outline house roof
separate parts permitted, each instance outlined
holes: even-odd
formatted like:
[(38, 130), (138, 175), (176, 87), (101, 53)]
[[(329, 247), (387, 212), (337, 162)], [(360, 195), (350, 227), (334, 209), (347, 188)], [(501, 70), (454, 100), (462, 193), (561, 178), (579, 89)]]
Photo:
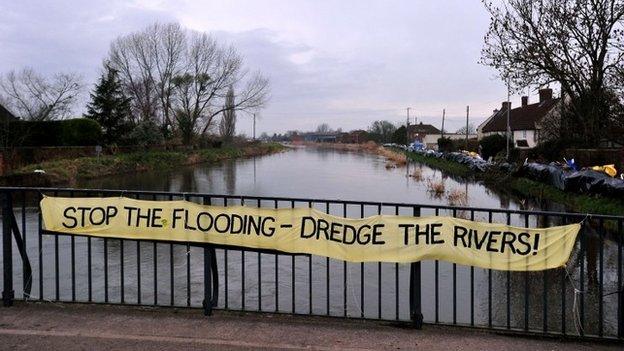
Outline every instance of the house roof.
[(441, 134), (441, 131), (435, 127), (429, 124), (423, 124), (421, 121), (419, 124), (413, 125), (409, 125), (408, 130), (410, 134), (416, 133), (419, 134)]
[[(560, 99), (551, 99), (521, 107), (511, 109), (509, 115), (510, 130), (533, 130), (537, 129), (535, 124), (540, 122), (555, 106)], [(503, 132), (506, 130), (507, 120), (507, 108), (497, 111), (481, 129), (482, 132)]]
[(0, 120), (17, 120), (17, 117), (16, 117), (8, 110), (1, 104), (0, 105)]

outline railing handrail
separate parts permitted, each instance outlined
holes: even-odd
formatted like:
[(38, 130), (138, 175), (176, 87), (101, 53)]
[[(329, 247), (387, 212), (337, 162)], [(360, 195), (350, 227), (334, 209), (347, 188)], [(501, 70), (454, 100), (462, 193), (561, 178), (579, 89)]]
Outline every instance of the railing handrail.
[(556, 216), (572, 218), (590, 218), (609, 220), (624, 220), (624, 216), (610, 215), (592, 213), (570, 212), (547, 211), (541, 210), (521, 210), (480, 207), (460, 206), (413, 203), (373, 201), (333, 199), (303, 198), (276, 196), (244, 195), (239, 195), (193, 192), (184, 192), (141, 190), (105, 189), (98, 189), (44, 187), (0, 187), (0, 192), (27, 191), (36, 191), (41, 193), (48, 192), (83, 192), (107, 194), (115, 194), (121, 196), (125, 194), (174, 196), (189, 197), (211, 197), (233, 199), (266, 200), (300, 202), (332, 203), (336, 204), (403, 207), (414, 208), (428, 208), (433, 209), (499, 213), (510, 214)]

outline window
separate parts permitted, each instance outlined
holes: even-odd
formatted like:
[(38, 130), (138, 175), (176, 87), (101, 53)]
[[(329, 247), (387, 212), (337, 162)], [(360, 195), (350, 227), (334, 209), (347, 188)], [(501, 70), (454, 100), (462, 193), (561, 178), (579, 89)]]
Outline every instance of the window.
[(526, 130), (523, 130), (522, 134), (523, 132), (523, 138), (525, 138), (526, 140), (527, 132)]

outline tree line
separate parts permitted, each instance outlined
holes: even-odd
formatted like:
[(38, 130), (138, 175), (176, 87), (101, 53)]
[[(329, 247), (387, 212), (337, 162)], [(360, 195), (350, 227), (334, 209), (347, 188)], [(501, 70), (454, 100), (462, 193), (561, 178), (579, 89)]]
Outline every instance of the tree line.
[[(251, 112), (261, 109), (269, 99), (269, 81), (259, 72), (252, 72), (245, 67), (243, 58), (234, 47), (219, 42), (211, 35), (184, 29), (177, 23), (162, 24), (156, 23), (140, 31), (118, 37), (111, 43), (108, 54), (103, 61), (102, 73), (91, 93), (85, 116), (98, 122), (102, 126), (103, 142), (110, 144), (139, 142), (152, 144), (178, 138), (183, 144), (191, 144), (202, 138), (219, 133), (224, 140), (230, 140), (234, 137), (237, 112)], [(0, 102), (23, 120), (40, 121), (64, 119), (70, 117), (84, 87), (83, 79), (75, 73), (60, 73), (47, 78), (28, 68), (19, 71), (10, 71), (0, 77)]]

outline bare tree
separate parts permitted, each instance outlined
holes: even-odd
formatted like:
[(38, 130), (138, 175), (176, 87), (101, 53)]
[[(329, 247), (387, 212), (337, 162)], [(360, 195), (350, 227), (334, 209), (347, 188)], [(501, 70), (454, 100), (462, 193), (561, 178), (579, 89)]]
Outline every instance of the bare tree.
[[(473, 123), (469, 123), (468, 126), (468, 134), (476, 134), (476, 129), (474, 124)], [(456, 132), (456, 134), (466, 134), (466, 126), (461, 126)]]
[(319, 125), (318, 125), (316, 129), (316, 133), (322, 134), (326, 134), (330, 132), (331, 130), (331, 129), (328, 123), (323, 123)]
[(177, 23), (165, 24), (156, 23), (141, 31), (117, 38), (111, 45), (106, 62), (114, 69), (118, 71), (127, 94), (133, 98), (134, 121), (154, 119), (159, 120), (164, 127), (172, 124), (171, 116), (173, 88), (172, 79), (180, 73), (186, 42), (186, 33)]
[(224, 112), (224, 101), (229, 87), (233, 86), (238, 93), (233, 109), (237, 111), (255, 109), (263, 106), (268, 98), (268, 81), (258, 73), (250, 76), (243, 66), (243, 60), (233, 48), (220, 45), (210, 36), (204, 33), (190, 32), (181, 28), (178, 23), (164, 25), (155, 24), (140, 32), (119, 38), (111, 45), (109, 60), (119, 72), (129, 94), (134, 100), (136, 113), (140, 119), (158, 118), (164, 127), (173, 126), (179, 130), (184, 141), (188, 143), (197, 132), (203, 134), (214, 128), (214, 118)]
[(235, 134), (236, 118), (236, 113), (233, 107), (235, 104), (234, 92), (231, 86), (227, 93), (225, 103), (223, 114), (219, 127), (220, 133), (222, 137), (225, 142), (230, 142), (233, 138)]
[(0, 77), (0, 90), (1, 100), (18, 116), (26, 120), (40, 121), (65, 118), (70, 115), (83, 86), (80, 75), (72, 73), (59, 73), (49, 77), (42, 76), (30, 68), (26, 68), (19, 72), (11, 71)]
[(568, 101), (562, 119), (560, 129), (564, 136), (580, 140), (585, 144), (595, 144), (600, 140), (602, 132), (613, 119), (613, 92), (617, 90), (617, 74), (622, 71), (624, 54), (623, 45), (622, 18), (624, 14), (624, 2), (620, 0), (502, 0), (495, 5), (489, 0), (483, 1), (492, 18), (482, 53), (482, 62), (497, 69), (502, 79), (510, 82), (513, 88), (520, 90), (530, 86), (544, 86), (554, 83), (559, 84)]

